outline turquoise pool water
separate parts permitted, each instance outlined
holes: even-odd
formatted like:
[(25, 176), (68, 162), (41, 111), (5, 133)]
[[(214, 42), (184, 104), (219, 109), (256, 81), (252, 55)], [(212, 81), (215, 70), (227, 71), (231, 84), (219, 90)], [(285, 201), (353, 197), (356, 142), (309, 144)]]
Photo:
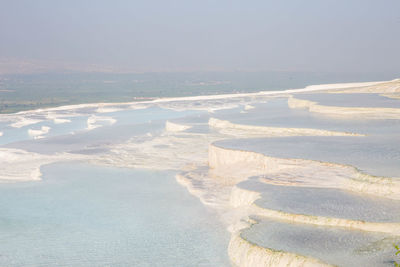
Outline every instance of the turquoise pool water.
[(80, 163), (59, 163), (42, 167), (43, 181), (8, 184), (0, 184), (0, 266), (228, 266), (229, 262), (226, 250), (229, 239), (229, 234), (218, 220), (216, 214), (207, 208), (174, 181), (174, 173), (140, 170), (109, 168), (87, 165)]

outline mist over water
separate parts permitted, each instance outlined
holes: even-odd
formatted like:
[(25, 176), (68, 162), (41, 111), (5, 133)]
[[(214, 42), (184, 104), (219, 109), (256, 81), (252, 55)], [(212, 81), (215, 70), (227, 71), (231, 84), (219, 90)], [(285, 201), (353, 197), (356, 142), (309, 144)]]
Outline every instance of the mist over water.
[(317, 84), (390, 80), (399, 77), (400, 72), (357, 72), (353, 73), (335, 72), (278, 71), (260, 72), (201, 72), (127, 73), (123, 74), (113, 73), (67, 72), (58, 73), (16, 74), (0, 75), (0, 113), (7, 113), (40, 108), (74, 104), (106, 102), (119, 102), (142, 101), (156, 98), (241, 93), (302, 88), (309, 85)]

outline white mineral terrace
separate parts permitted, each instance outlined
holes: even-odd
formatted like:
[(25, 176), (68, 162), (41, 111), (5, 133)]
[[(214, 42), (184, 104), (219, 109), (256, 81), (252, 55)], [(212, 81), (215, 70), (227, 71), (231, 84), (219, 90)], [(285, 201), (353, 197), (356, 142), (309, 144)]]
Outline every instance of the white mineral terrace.
[[(99, 165), (127, 168), (142, 168), (156, 170), (173, 170), (177, 172), (176, 180), (204, 204), (218, 211), (221, 220), (232, 234), (227, 251), (234, 266), (362, 266), (370, 260), (376, 266), (385, 266), (385, 259), (391, 252), (384, 244), (396, 242), (400, 237), (400, 210), (397, 205), (400, 200), (400, 174), (392, 176), (372, 174), (348, 163), (291, 157), (291, 148), (285, 147), (286, 156), (275, 156), (250, 149), (230, 147), (225, 141), (245, 143), (254, 138), (273, 140), (281, 138), (314, 138), (327, 138), (326, 142), (333, 138), (369, 138), (377, 121), (392, 120), (380, 134), (378, 138), (386, 138), (386, 131), (393, 139), (396, 134), (391, 132), (400, 117), (400, 108), (368, 106), (363, 107), (330, 105), (305, 99), (298, 93), (322, 92), (329, 104), (329, 96), (353, 93), (396, 94), (399, 90), (400, 79), (395, 81), (310, 86), (303, 89), (254, 93), (158, 99), (139, 103), (87, 104), (20, 112), (15, 114), (0, 115), (0, 120), (5, 126), (0, 129), (0, 138), (10, 138), (11, 141), (0, 147), (0, 181), (9, 182), (40, 180), (41, 176), (40, 166), (63, 161), (81, 161)], [(306, 116), (294, 126), (277, 126), (263, 120), (263, 115), (255, 117), (254, 124), (234, 122), (228, 119), (257, 112), (259, 103), (267, 104), (275, 96), (287, 100), (293, 114), (300, 111), (327, 120), (327, 126), (323, 128)], [(348, 118), (357, 119), (362, 118), (364, 132), (358, 132), (352, 128), (347, 131)], [(361, 245), (370, 248), (368, 253), (362, 255), (355, 253)], [(329, 118), (323, 114), (342, 117), (329, 127)], [(9, 137), (19, 131), (18, 140)], [(139, 122), (134, 121), (140, 116), (147, 117)], [(345, 244), (340, 248), (340, 239), (345, 240)], [(188, 110), (199, 117), (187, 115)], [(356, 157), (356, 152), (345, 158)], [(308, 236), (316, 242), (307, 241)], [(347, 125), (336, 127), (342, 122)], [(335, 255), (335, 249), (341, 252)], [(398, 151), (393, 149), (393, 155)]]
[(184, 131), (191, 128), (191, 126), (187, 125), (180, 124), (171, 122), (170, 121), (166, 121), (166, 125), (165, 127), (167, 131), (176, 132)]
[(254, 135), (267, 136), (271, 137), (276, 136), (363, 136), (363, 134), (343, 132), (323, 130), (318, 129), (304, 128), (298, 128), (276, 127), (257, 126), (238, 124), (232, 123), (228, 121), (215, 118), (210, 118), (209, 125), (217, 129), (221, 132), (227, 134), (234, 132), (238, 132), (243, 131), (245, 135), (251, 132)]
[(233, 234), (230, 242), (228, 250), (230, 258), (234, 264), (238, 266), (249, 267), (275, 266), (280, 267), (286, 267), (290, 266), (293, 267), (297, 266), (312, 267), (323, 267), (334, 266), (325, 263), (319, 260), (310, 257), (306, 257), (301, 255), (283, 251), (273, 250), (275, 249), (261, 247), (243, 238), (238, 234)]
[[(330, 95), (326, 93), (324, 99), (318, 99), (318, 95), (324, 96), (324, 94), (308, 95), (297, 94), (288, 99), (289, 108), (304, 108), (311, 112), (332, 116), (351, 117), (356, 117), (372, 119), (400, 119), (400, 105), (397, 100), (378, 95), (387, 95), (388, 91), (393, 97), (393, 92), (398, 92), (400, 87), (400, 80), (394, 80), (388, 84), (371, 86), (365, 88), (364, 94), (357, 94), (353, 91), (347, 90), (346, 93), (339, 94), (341, 93), (336, 92), (330, 96)], [(352, 95), (354, 95), (356, 99), (351, 100)], [(376, 95), (370, 93), (374, 92)], [(380, 91), (379, 88), (383, 88)], [(325, 100), (330, 100), (329, 102)]]
[(311, 160), (297, 159), (288, 159), (272, 157), (251, 151), (237, 150), (227, 148), (223, 148), (215, 145), (210, 145), (209, 150), (209, 166), (216, 172), (225, 172), (228, 170), (233, 173), (248, 173), (248, 177), (241, 177), (244, 179), (251, 176), (258, 175), (264, 175), (266, 182), (271, 176), (273, 183), (280, 184), (289, 184), (298, 186), (321, 187), (327, 187), (338, 188), (376, 195), (396, 199), (400, 199), (400, 179), (387, 177), (378, 177), (363, 173), (352, 166)]

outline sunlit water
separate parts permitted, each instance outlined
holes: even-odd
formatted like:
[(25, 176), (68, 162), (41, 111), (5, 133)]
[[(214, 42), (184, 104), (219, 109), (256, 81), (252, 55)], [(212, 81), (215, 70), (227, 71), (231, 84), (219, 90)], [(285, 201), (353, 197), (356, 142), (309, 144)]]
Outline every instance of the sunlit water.
[[(94, 123), (103, 127), (112, 126), (114, 131), (120, 134), (125, 133), (125, 136), (128, 137), (135, 133), (135, 128), (130, 126), (166, 120), (192, 114), (192, 111), (177, 111), (164, 109), (157, 107), (148, 107), (150, 108), (125, 110), (103, 113), (94, 113), (95, 109), (79, 110), (75, 116), (61, 117), (70, 121), (57, 124), (52, 120), (42, 116), (36, 118), (42, 121), (18, 128), (10, 126), (11, 123), (0, 123), (0, 130), (3, 134), (0, 138), (0, 145), (4, 145), (17, 142), (34, 140), (34, 137), (28, 134), (28, 130), (40, 130), (42, 126), (49, 127), (49, 132), (42, 136), (47, 138), (62, 136), (63, 140), (68, 135), (74, 134), (83, 135), (87, 132), (88, 124), (87, 122), (89, 117), (94, 114), (99, 117), (107, 117), (116, 120), (113, 124), (106, 122), (98, 122)], [(115, 131), (116, 127), (121, 127), (123, 126), (129, 126), (120, 131)]]
[(229, 148), (249, 150), (265, 154), (269, 156), (283, 158), (294, 158), (314, 160), (350, 165), (355, 167), (368, 174), (379, 176), (396, 177), (400, 177), (400, 147), (397, 145), (400, 141), (399, 137), (388, 138), (368, 137), (283, 137), (281, 138), (266, 138), (235, 140), (229, 140), (218, 142), (218, 144)]
[(393, 243), (399, 242), (399, 238), (395, 238), (387, 234), (383, 234), (338, 228), (330, 227), (320, 227), (312, 225), (289, 223), (259, 218), (261, 222), (242, 232), (243, 237), (260, 246), (271, 248), (278, 251), (285, 251), (319, 259), (335, 266), (351, 267), (356, 266), (388, 266), (393, 266), (396, 258), (394, 252)]
[[(266, 138), (235, 140), (227, 140), (217, 143), (225, 147), (255, 151), (274, 157), (309, 159), (352, 165), (367, 173), (380, 176), (400, 177), (400, 146), (396, 145), (400, 142), (400, 120), (392, 119), (383, 120), (327, 117), (300, 109), (290, 109), (287, 104), (287, 98), (278, 98), (254, 105), (254, 108), (241, 113), (233, 110), (221, 111), (211, 116), (239, 124), (273, 127), (325, 129), (325, 130), (347, 132), (362, 134), (367, 136), (343, 137), (300, 137)], [(400, 101), (381, 97), (374, 94), (361, 94), (360, 99), (369, 99), (362, 105), (367, 105), (375, 99), (378, 106), (380, 99), (382, 102), (389, 101), (392, 105), (400, 103)], [(333, 96), (333, 103), (338, 102), (336, 94), (316, 94), (321, 99), (328, 99)], [(356, 102), (357, 98), (351, 94), (343, 94), (348, 104)]]
[[(214, 213), (175, 181), (175, 172), (128, 169), (109, 168), (79, 163), (57, 163), (41, 167), (43, 181), (0, 184), (0, 266), (228, 266), (229, 262), (226, 250), (230, 235)], [(108, 147), (125, 142), (131, 138), (147, 140), (163, 132), (166, 120), (191, 115), (192, 111), (177, 111), (155, 107), (126, 110), (95, 114), (93, 108), (82, 109), (73, 116), (63, 118), (71, 121), (58, 124), (42, 115), (36, 118), (43, 121), (18, 128), (12, 126), (8, 123), (2, 123), (0, 127), (3, 134), (0, 138), (4, 148), (17, 148), (42, 154), (52, 154), (66, 152), (74, 154), (94, 155), (106, 152)], [(101, 126), (92, 130), (87, 129), (89, 117), (93, 115), (115, 119), (112, 125), (106, 121), (95, 122)], [(43, 126), (49, 126), (51, 130), (40, 139), (35, 139), (27, 133), (29, 129), (38, 130)]]
[[(229, 266), (227, 252), (229, 234), (214, 212), (202, 204), (175, 181), (175, 172), (110, 168), (78, 163), (58, 163), (41, 167), (43, 181), (0, 184), (0, 266)], [(145, 154), (153, 148), (157, 151), (143, 160), (144, 154), (128, 154), (129, 159), (150, 163), (147, 167), (158, 166), (156, 154), (163, 153), (160, 148), (174, 150), (167, 156), (180, 158), (178, 144), (192, 133), (203, 134), (206, 139), (219, 130), (207, 127), (209, 118), (214, 117), (241, 124), (281, 127), (313, 128), (366, 134), (368, 137), (303, 137), (236, 139), (216, 142), (220, 146), (254, 151), (277, 157), (311, 159), (352, 165), (370, 174), (400, 177), (400, 158), (399, 143), (400, 120), (381, 120), (329, 118), (300, 109), (289, 109), (286, 97), (271, 99), (267, 97), (252, 104), (254, 109), (245, 109), (247, 101), (223, 99), (216, 101), (191, 103), (190, 108), (227, 108), (219, 111), (208, 112), (184, 110), (185, 103), (178, 102), (138, 109), (99, 113), (93, 108), (84, 108), (65, 118), (71, 121), (58, 124), (42, 115), (41, 121), (18, 129), (5, 122), (0, 123), (0, 144), (5, 148), (16, 148), (38, 153), (56, 155), (63, 152), (86, 155), (88, 161), (119, 147), (108, 159), (111, 164), (117, 155), (126, 151), (120, 148), (130, 145), (129, 153), (141, 144), (164, 135), (166, 143), (145, 144)], [(383, 254), (363, 255), (350, 251), (380, 241), (390, 235), (379, 235), (334, 229), (264, 220), (243, 233), (250, 241), (263, 246), (319, 258), (336, 264), (348, 263), (363, 267), (372, 257), (377, 266), (392, 263), (387, 243)], [(399, 208), (396, 201), (384, 200), (337, 190), (272, 186), (249, 180), (238, 186), (263, 193), (256, 204), (262, 207), (294, 213), (381, 222), (398, 221)], [(190, 129), (169, 139), (165, 127), (166, 120), (191, 125)], [(115, 121), (98, 121), (99, 128), (88, 130), (88, 119), (93, 115), (111, 118)], [(44, 138), (35, 140), (27, 130), (40, 130), (43, 125), (51, 128)], [(365, 103), (373, 102), (377, 95), (365, 95)], [(348, 95), (348, 103), (353, 103), (356, 96)], [(126, 165), (114, 160), (123, 166), (136, 166), (134, 161)], [(377, 105), (386, 101), (392, 100), (379, 99)]]
[(255, 201), (256, 205), (263, 208), (281, 211), (292, 214), (307, 214), (307, 215), (328, 217), (375, 222), (396, 222), (400, 221), (400, 201), (341, 190), (329, 188), (314, 188), (290, 186), (280, 186), (268, 184), (257, 181), (255, 177), (251, 179), (243, 182), (238, 185), (241, 188), (262, 193), (260, 199)]
[(226, 249), (229, 236), (212, 211), (203, 206), (199, 201), (175, 182), (174, 173), (139, 170), (108, 168), (73, 163), (61, 164), (43, 166), (44, 180), (40, 182), (28, 182), (12, 184), (0, 184), (0, 266), (222, 266), (229, 265)]
[[(303, 109), (292, 109), (288, 107), (288, 101), (286, 97), (283, 98), (269, 99), (266, 103), (259, 103), (255, 104), (253, 109), (240, 112), (240, 110), (230, 110), (217, 112), (211, 116), (240, 124), (276, 127), (303, 128), (308, 128), (321, 129), (335, 131), (341, 131), (357, 133), (369, 135), (391, 135), (400, 132), (400, 120), (389, 119), (387, 120), (368, 120), (368, 118), (354, 118), (334, 117), (332, 116), (328, 117), (321, 114), (313, 113)], [(325, 94), (324, 99), (322, 95), (320, 98), (325, 100), (329, 104), (328, 99), (336, 94)], [(354, 96), (350, 95), (352, 101), (358, 103), (358, 99)], [(396, 100), (400, 107), (400, 100)], [(337, 101), (333, 103), (338, 104)]]

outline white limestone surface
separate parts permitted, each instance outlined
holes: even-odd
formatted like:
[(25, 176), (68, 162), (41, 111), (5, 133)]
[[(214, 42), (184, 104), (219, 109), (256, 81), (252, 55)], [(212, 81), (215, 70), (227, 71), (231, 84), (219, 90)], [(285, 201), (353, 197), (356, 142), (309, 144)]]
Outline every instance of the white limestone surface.
[(167, 121), (166, 120), (166, 125), (165, 127), (166, 131), (175, 132), (179, 132), (184, 131), (191, 128), (193, 126), (181, 124), (175, 122)]
[(36, 139), (42, 138), (49, 132), (51, 128), (47, 126), (42, 126), (41, 128), (37, 130), (33, 129), (28, 129), (28, 135)]
[(212, 144), (209, 148), (209, 167), (220, 173), (227, 172), (238, 173), (242, 175), (246, 172), (247, 176), (242, 176), (242, 180), (246, 180), (249, 176), (262, 175), (266, 176), (264, 181), (276, 184), (288, 184), (300, 186), (340, 188), (394, 199), (400, 199), (400, 179), (388, 177), (378, 177), (363, 173), (351, 166), (347, 165), (311, 160), (297, 159), (287, 159), (272, 157), (257, 152), (225, 148)]
[(87, 128), (88, 130), (92, 130), (96, 128), (101, 127), (105, 125), (111, 125), (115, 123), (117, 121), (113, 118), (108, 116), (101, 116), (91, 115), (87, 120)]
[(288, 252), (275, 250), (274, 249), (258, 246), (243, 238), (237, 233), (232, 235), (229, 245), (228, 252), (231, 260), (236, 266), (245, 267), (296, 267), (300, 266), (305, 267), (324, 267), (333, 266), (316, 259)]
[(248, 137), (250, 135), (257, 136), (255, 135), (272, 137), (291, 136), (365, 136), (362, 134), (343, 132), (333, 131), (316, 129), (308, 128), (295, 128), (275, 127), (259, 126), (240, 124), (230, 122), (226, 120), (222, 120), (215, 118), (210, 118), (208, 124), (212, 127), (217, 129), (225, 134), (233, 134), (237, 135), (238, 133)]
[[(241, 218), (254, 214), (305, 224), (351, 228), (368, 231), (384, 231), (384, 226), (352, 221), (338, 218), (312, 217), (302, 214), (292, 214), (259, 207), (253, 204), (260, 196), (259, 193), (241, 189), (236, 184), (254, 175), (262, 175), (262, 182), (286, 186), (306, 186), (347, 189), (400, 200), (400, 182), (390, 177), (377, 177), (361, 172), (352, 166), (309, 160), (271, 157), (250, 151), (227, 149), (211, 143), (231, 137), (315, 136), (361, 136), (360, 134), (307, 128), (291, 128), (242, 125), (211, 118), (208, 124), (213, 129), (209, 132), (195, 132), (187, 131), (191, 125), (166, 121), (165, 130), (160, 132), (149, 132), (144, 136), (134, 136), (127, 141), (116, 144), (102, 143), (96, 144), (95, 149), (104, 149), (104, 152), (88, 156), (68, 154), (44, 155), (26, 151), (7, 148), (0, 148), (0, 181), (20, 181), (40, 179), (40, 165), (63, 160), (85, 160), (95, 164), (134, 168), (142, 168), (183, 171), (175, 177), (179, 183), (183, 185), (206, 205), (218, 209), (227, 226), (232, 232), (232, 238), (228, 251), (233, 263), (240, 266), (329, 266), (322, 261), (297, 254), (258, 246), (242, 238), (239, 231), (246, 225)], [(381, 83), (330, 85), (313, 86), (298, 90), (273, 91), (245, 94), (236, 94), (158, 99), (139, 103), (91, 104), (77, 105), (23, 112), (2, 118), (1, 121), (9, 121), (13, 127), (21, 127), (51, 119), (55, 124), (68, 122), (66, 116), (88, 116), (87, 125), (88, 130), (115, 123), (112, 113), (125, 108), (129, 109), (152, 106), (159, 106), (170, 109), (185, 110), (189, 109), (215, 111), (221, 109), (228, 109), (240, 106), (247, 110), (251, 109), (253, 103), (264, 101), (270, 97), (292, 93), (372, 86), (377, 86)], [(365, 112), (355, 111), (359, 113), (388, 113), (390, 118), (396, 117), (397, 111), (379, 110)], [(47, 127), (30, 131), (32, 136), (44, 136)], [(303, 102), (299, 104), (291, 98), (295, 106), (310, 108), (313, 104)], [(390, 225), (391, 229), (398, 231), (397, 225)], [(106, 116), (99, 116), (98, 113), (111, 113)]]
[(303, 99), (299, 99), (293, 96), (288, 98), (288, 106), (293, 109), (298, 108), (303, 108), (308, 110), (308, 111), (332, 116), (353, 117), (358, 117), (372, 119), (400, 119), (400, 108), (371, 107), (348, 107), (334, 106), (322, 105), (316, 102), (308, 100)]

